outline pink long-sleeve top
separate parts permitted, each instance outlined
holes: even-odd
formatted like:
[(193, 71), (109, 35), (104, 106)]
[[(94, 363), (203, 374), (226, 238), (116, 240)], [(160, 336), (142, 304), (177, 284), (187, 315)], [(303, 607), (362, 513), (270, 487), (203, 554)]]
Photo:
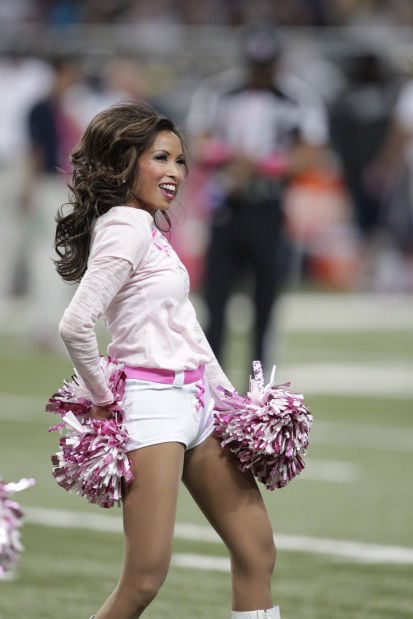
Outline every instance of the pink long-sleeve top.
[(144, 210), (125, 206), (116, 206), (98, 218), (93, 231), (87, 269), (59, 325), (59, 331), (74, 366), (90, 391), (94, 403), (103, 406), (112, 403), (113, 398), (100, 367), (98, 347), (95, 330), (97, 320), (103, 316), (112, 340), (106, 353), (130, 366), (168, 369), (176, 371), (196, 369), (199, 365), (206, 365), (206, 378), (215, 400), (219, 400), (218, 385), (233, 389), (215, 357), (197, 320), (194, 308), (189, 299), (189, 278), (186, 269), (169, 243), (155, 226), (151, 215)]

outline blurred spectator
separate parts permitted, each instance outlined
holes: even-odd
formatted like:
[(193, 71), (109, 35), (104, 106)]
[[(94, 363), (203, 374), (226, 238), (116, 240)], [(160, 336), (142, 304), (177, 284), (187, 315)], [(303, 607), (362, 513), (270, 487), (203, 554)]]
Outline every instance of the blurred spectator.
[(134, 5), (142, 3), (137, 3), (132, 0), (87, 0), (87, 2), (83, 2), (83, 15), (84, 21), (92, 23), (114, 23), (125, 18), (128, 20), (129, 14)]
[(413, 78), (410, 78), (402, 87), (393, 110), (392, 121), (381, 148), (369, 169), (367, 179), (371, 186), (381, 198), (383, 205), (381, 219), (384, 232), (384, 249), (376, 276), (376, 285), (387, 290), (402, 292), (413, 292)]
[(71, 292), (59, 279), (52, 261), (55, 257), (54, 250), (55, 217), (58, 208), (67, 201), (67, 185), (70, 162), (70, 152), (81, 136), (80, 128), (67, 106), (65, 97), (68, 91), (80, 78), (79, 64), (77, 59), (69, 58), (60, 58), (52, 62), (54, 74), (52, 84), (48, 93), (33, 105), (29, 111), (27, 120), (28, 133), (30, 144), (22, 201), (25, 209), (27, 221), (26, 225), (30, 291), (32, 302), (29, 315), (31, 334), (35, 343), (47, 349), (52, 349), (58, 345), (57, 323), (68, 301)]
[(75, 23), (104, 24), (142, 22), (165, 24), (170, 23), (190, 25), (230, 25), (237, 26), (257, 21), (265, 21), (279, 23), (285, 26), (303, 26), (318, 27), (347, 24), (356, 25), (402, 25), (411, 24), (413, 19), (413, 9), (411, 0), (334, 0), (285, 0), (278, 2), (271, 0), (255, 0), (251, 3), (244, 0), (213, 0), (198, 2), (190, 0), (142, 0), (138, 2), (134, 0), (3, 0), (0, 4), (0, 23), (47, 23), (62, 27)]
[(284, 54), (283, 66), (285, 71), (293, 74), (312, 87), (323, 100), (326, 106), (329, 106), (336, 98), (345, 86), (346, 81), (341, 67), (336, 59), (331, 58), (329, 54), (325, 54), (319, 46), (317, 41), (313, 36), (289, 38), (287, 42), (287, 47)]
[(30, 0), (3, 0), (0, 4), (0, 24), (5, 25), (9, 25), (29, 21), (35, 17), (38, 17), (35, 4)]
[(2, 318), (7, 319), (13, 295), (19, 294), (24, 286), (23, 263), (17, 254), (22, 246), (21, 234), (22, 230), (20, 195), (25, 155), (28, 141), (25, 126), (26, 116), (32, 104), (48, 90), (51, 80), (51, 71), (48, 64), (38, 59), (17, 52), (0, 57), (0, 214), (1, 218), (0, 233), (0, 301), (2, 305)]
[[(267, 2), (267, 5), (271, 7), (272, 14), (271, 16), (273, 20), (284, 25), (295, 26), (322, 26), (329, 25), (335, 18), (335, 7), (336, 3), (329, 0), (286, 0), (283, 2)], [(254, 8), (251, 6), (251, 13)]]
[(50, 6), (46, 6), (43, 8), (47, 9), (48, 21), (54, 25), (64, 27), (81, 21), (82, 13), (81, 8), (82, 4), (81, 0), (54, 0), (56, 1), (45, 0), (45, 4)]
[(283, 197), (288, 179), (304, 170), (318, 165), (327, 139), (327, 128), (324, 110), (318, 99), (290, 76), (282, 75), (279, 70), (281, 47), (277, 31), (270, 27), (255, 27), (247, 30), (242, 42), (244, 64), (241, 68), (210, 77), (200, 84), (192, 99), (187, 120), (187, 125), (199, 163), (216, 169), (209, 186), (213, 211), (206, 262), (205, 295), (208, 312), (207, 336), (216, 355), (222, 362), (226, 306), (234, 285), (246, 271), (253, 274), (253, 299), (255, 312), (252, 348), (253, 358), (266, 362), (265, 343), (274, 303), (281, 290), (287, 271), (287, 240), (284, 227)]
[(381, 210), (381, 199), (374, 188), (367, 182), (366, 173), (370, 164), (379, 152), (390, 123), (392, 111), (397, 91), (395, 77), (389, 66), (376, 54), (371, 51), (353, 55), (349, 61), (348, 82), (346, 88), (340, 91), (335, 102), (331, 105), (330, 113), (331, 142), (341, 162), (344, 179), (351, 196), (357, 228), (362, 238), (366, 242), (374, 237), (380, 224)]
[(84, 130), (94, 116), (102, 110), (123, 100), (128, 101), (144, 101), (151, 104), (162, 113), (170, 114), (168, 95), (166, 101), (152, 93), (150, 84), (142, 62), (138, 57), (130, 55), (114, 55), (106, 54), (102, 55), (89, 55), (83, 59), (82, 65), (85, 78), (69, 89), (66, 95), (67, 105), (80, 126)]
[(382, 26), (386, 28), (393, 26), (405, 26), (412, 23), (413, 15), (413, 8), (411, 0), (365, 0), (361, 3), (356, 0), (353, 0), (353, 5), (347, 17), (347, 23), (360, 26)]
[(86, 128), (92, 118), (100, 111), (122, 100), (148, 100), (148, 91), (145, 78), (138, 59), (130, 56), (114, 56), (107, 54), (102, 55), (96, 54), (91, 54), (84, 58), (82, 63), (85, 78), (69, 89), (66, 96), (67, 103), (82, 129)]

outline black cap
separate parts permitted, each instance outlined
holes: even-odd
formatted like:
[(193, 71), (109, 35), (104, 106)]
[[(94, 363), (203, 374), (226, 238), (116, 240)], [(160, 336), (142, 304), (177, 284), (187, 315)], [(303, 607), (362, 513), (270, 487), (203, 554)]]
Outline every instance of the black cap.
[(247, 28), (242, 37), (242, 51), (244, 56), (247, 61), (256, 64), (264, 64), (272, 62), (280, 55), (282, 47), (279, 33), (273, 26), (259, 26)]

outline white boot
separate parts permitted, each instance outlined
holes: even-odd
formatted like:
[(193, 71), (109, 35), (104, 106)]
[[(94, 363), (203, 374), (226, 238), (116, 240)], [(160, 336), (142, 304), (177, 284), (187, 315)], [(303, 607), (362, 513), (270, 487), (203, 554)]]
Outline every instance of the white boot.
[(231, 615), (231, 619), (280, 619), (280, 612), (278, 606), (270, 609), (264, 610), (248, 611), (244, 612), (232, 611)]

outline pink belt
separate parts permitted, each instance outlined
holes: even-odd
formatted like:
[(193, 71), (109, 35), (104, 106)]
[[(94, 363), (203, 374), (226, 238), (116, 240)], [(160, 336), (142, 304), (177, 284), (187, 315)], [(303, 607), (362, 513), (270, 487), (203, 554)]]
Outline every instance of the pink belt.
[(177, 382), (181, 382), (181, 384), (188, 384), (196, 382), (204, 377), (204, 366), (200, 366), (196, 369), (192, 370), (185, 370), (181, 372), (177, 372), (170, 370), (154, 368), (154, 369), (149, 368), (125, 366), (123, 369), (127, 378), (145, 380), (172, 385)]

